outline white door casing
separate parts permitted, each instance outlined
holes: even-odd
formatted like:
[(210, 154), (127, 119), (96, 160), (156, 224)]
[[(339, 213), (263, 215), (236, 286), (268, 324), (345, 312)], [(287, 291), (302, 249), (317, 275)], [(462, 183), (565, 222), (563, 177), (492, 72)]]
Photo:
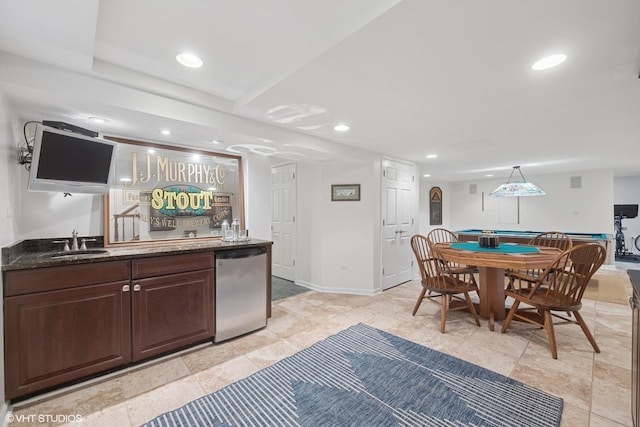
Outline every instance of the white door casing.
[(387, 289), (412, 279), (413, 254), (410, 245), (410, 241), (414, 227), (415, 174), (415, 166), (385, 159), (382, 168), (382, 192), (381, 196), (382, 216), (382, 288)]
[(296, 228), (295, 218), (296, 212), (296, 164), (288, 164), (272, 168), (272, 239), (273, 243), (272, 252), (272, 274), (287, 280), (295, 281)]

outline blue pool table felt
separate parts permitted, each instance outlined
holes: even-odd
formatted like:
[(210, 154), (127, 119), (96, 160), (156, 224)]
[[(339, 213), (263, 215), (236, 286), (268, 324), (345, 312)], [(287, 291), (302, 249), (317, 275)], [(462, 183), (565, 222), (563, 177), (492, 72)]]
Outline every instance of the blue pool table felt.
[[(541, 233), (540, 231), (526, 231), (504, 230), (491, 230), (493, 235), (502, 236), (531, 237), (531, 238)], [(583, 238), (597, 240), (607, 240), (607, 235), (599, 233), (577, 233), (565, 232), (572, 238)], [(484, 234), (482, 233), (488, 230), (478, 229), (466, 229), (457, 231), (458, 234), (477, 235)]]
[(457, 242), (450, 245), (451, 248), (479, 252), (506, 253), (536, 253), (540, 252), (538, 248), (531, 246), (522, 245), (505, 243), (499, 245), (498, 248), (486, 248), (480, 247), (477, 242)]

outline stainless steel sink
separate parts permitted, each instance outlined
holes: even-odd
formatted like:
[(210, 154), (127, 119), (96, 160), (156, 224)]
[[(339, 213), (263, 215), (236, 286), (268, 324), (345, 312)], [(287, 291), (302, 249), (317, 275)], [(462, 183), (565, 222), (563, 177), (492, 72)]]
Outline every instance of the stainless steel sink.
[(86, 249), (88, 250), (65, 251), (52, 253), (43, 255), (43, 257), (50, 258), (60, 259), (61, 258), (79, 258), (88, 257), (105, 254), (109, 251), (105, 249)]

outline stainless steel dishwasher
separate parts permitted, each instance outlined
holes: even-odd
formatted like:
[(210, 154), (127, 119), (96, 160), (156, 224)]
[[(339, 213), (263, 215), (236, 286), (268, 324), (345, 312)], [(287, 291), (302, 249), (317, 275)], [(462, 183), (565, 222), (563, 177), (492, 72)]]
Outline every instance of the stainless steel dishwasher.
[(215, 312), (216, 322), (214, 342), (219, 342), (265, 327), (267, 320), (267, 261), (266, 248), (261, 247), (243, 248), (216, 251), (216, 289)]

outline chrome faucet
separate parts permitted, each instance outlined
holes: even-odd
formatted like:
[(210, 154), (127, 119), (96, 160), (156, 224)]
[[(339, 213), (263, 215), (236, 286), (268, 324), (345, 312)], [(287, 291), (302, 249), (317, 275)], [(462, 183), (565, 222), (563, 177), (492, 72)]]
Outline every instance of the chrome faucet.
[(81, 241), (81, 245), (79, 245), (78, 240), (78, 232), (74, 229), (72, 232), (72, 238), (71, 247), (68, 239), (62, 240), (58, 240), (51, 242), (55, 244), (60, 244), (64, 243), (63, 252), (77, 251), (85, 251), (88, 249), (86, 243), (89, 242), (94, 242), (98, 240), (94, 238), (84, 238), (80, 239)]
[(64, 239), (66, 240), (56, 240), (51, 243), (58, 244), (64, 243), (64, 246), (63, 251), (66, 252), (70, 251), (70, 246), (69, 248), (68, 240)]
[(80, 250), (87, 250), (86, 242), (94, 242), (98, 240), (94, 238), (83, 238), (82, 240), (81, 238), (81, 243)]
[(77, 238), (78, 234), (77, 230), (74, 229), (72, 232), (72, 243), (71, 248), (74, 252), (75, 251), (79, 250), (78, 240)]

